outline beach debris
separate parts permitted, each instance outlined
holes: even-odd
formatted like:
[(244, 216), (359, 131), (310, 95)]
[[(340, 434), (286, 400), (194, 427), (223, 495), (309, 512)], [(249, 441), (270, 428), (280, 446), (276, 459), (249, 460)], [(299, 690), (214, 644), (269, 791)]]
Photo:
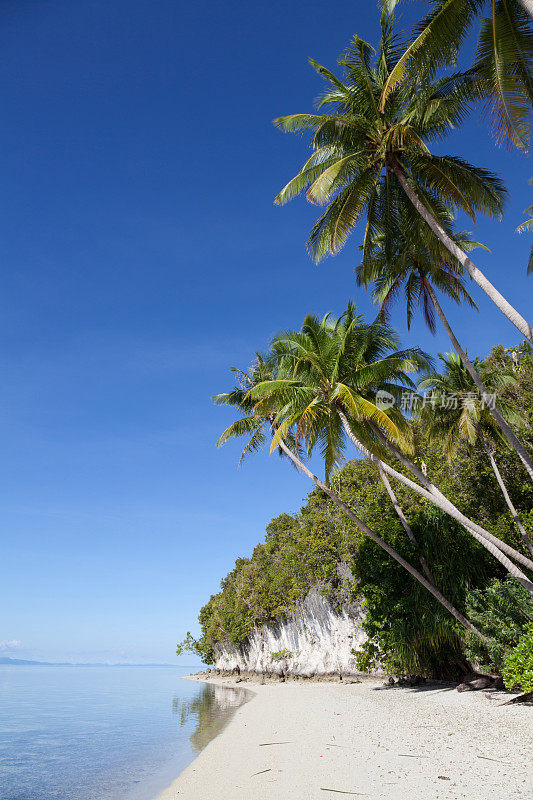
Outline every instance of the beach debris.
[(446, 776), (439, 775), (438, 778), (438, 779), (445, 780), (451, 780), (451, 778)]
[(250, 776), (251, 777), (257, 776), (258, 775), (263, 774), (267, 772), (272, 771), (271, 768), (269, 768), (255, 773)]
[(416, 754), (397, 754), (400, 756), (405, 757), (424, 758), (429, 758), (429, 756), (428, 755)]
[(259, 746), (265, 746), (280, 745), (294, 743), (290, 741), (285, 741), (287, 742), (274, 742), (264, 743), (260, 743)]
[(405, 676), (399, 676), (396, 682), (393, 676), (389, 677), (387, 682), (382, 685), (386, 686), (413, 687), (425, 684), (426, 682), (426, 678), (420, 675), (409, 675)]
[(471, 691), (475, 691), (490, 688), (498, 689), (503, 687), (502, 681), (500, 676), (488, 675), (481, 675), (477, 674), (472, 677), (466, 679), (456, 687), (458, 692)]
[(351, 795), (367, 796), (367, 793), (353, 791), (339, 790), (330, 788), (326, 788), (320, 787), (321, 792), (322, 791), (326, 791), (330, 792), (346, 794)]
[(493, 761), (499, 763), (506, 764), (506, 762), (500, 759), (478, 755), (477, 757), (481, 759)]
[(499, 705), (504, 706), (519, 703), (533, 703), (533, 691), (530, 691), (517, 696), (508, 701), (507, 701)]

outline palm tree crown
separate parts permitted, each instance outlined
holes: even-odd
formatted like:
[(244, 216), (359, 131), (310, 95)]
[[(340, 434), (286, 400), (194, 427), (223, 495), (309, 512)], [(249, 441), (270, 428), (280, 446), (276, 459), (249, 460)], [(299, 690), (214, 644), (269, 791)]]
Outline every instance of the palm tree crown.
[(461, 209), (474, 219), (478, 211), (494, 217), (501, 215), (505, 189), (500, 179), (492, 172), (473, 166), (460, 158), (448, 155), (436, 156), (429, 150), (431, 143), (442, 139), (463, 120), (469, 103), (475, 96), (471, 75), (465, 73), (434, 79), (427, 70), (398, 80), (392, 90), (388, 84), (389, 77), (401, 57), (402, 52), (393, 28), (393, 16), (385, 9), (381, 17), (382, 34), (378, 51), (356, 35), (339, 63), (343, 69), (343, 78), (338, 78), (329, 70), (313, 61), (312, 65), (327, 83), (327, 89), (318, 101), (318, 110), (327, 109), (327, 113), (300, 113), (278, 118), (274, 122), (283, 131), (310, 131), (313, 153), (297, 174), (277, 196), (276, 201), (282, 205), (306, 189), (308, 200), (316, 204), (329, 206), (314, 225), (308, 241), (310, 252), (317, 261), (340, 250), (363, 212), (367, 209), (367, 235), (371, 233), (378, 220), (378, 197), (386, 198), (398, 188), (398, 169), (407, 179), (430, 212), (437, 199), (447, 206)]
[[(531, 26), (533, 7), (532, 0), (437, 0), (428, 15), (418, 23), (402, 55), (389, 75), (383, 94), (383, 100), (397, 86), (398, 82), (422, 69), (434, 72), (441, 66), (456, 63), (462, 45), (476, 20), (480, 18), (473, 64), (469, 72), (485, 113), (489, 117), (496, 140), (505, 141), (521, 150), (528, 148), (531, 107), (533, 96), (533, 37)], [(384, 5), (393, 8), (398, 0), (385, 0)]]
[(255, 353), (255, 360), (247, 371), (232, 367), (232, 371), (237, 377), (237, 384), (228, 392), (215, 395), (212, 399), (215, 404), (232, 406), (245, 414), (245, 416), (235, 421), (223, 431), (217, 442), (217, 446), (221, 446), (233, 438), (246, 437), (248, 440), (244, 447), (240, 456), (239, 463), (248, 455), (259, 451), (266, 440), (265, 427), (270, 424), (269, 416), (258, 412), (249, 393), (254, 386), (272, 377), (272, 370), (268, 360), (259, 353)]
[[(378, 193), (376, 205), (376, 221), (361, 247), (363, 261), (356, 269), (356, 279), (359, 286), (366, 286), (373, 282), (373, 300), (381, 305), (381, 318), (388, 321), (392, 304), (403, 296), (409, 329), (417, 306), (421, 307), (425, 321), (431, 332), (435, 333), (435, 310), (430, 296), (428, 284), (459, 304), (464, 301), (473, 308), (477, 308), (464, 284), (464, 269), (460, 263), (432, 233), (403, 193), (391, 190), (387, 199)], [(483, 245), (473, 241), (464, 233), (454, 233), (451, 215), (440, 201), (435, 200), (433, 206), (434, 214), (445, 231), (464, 250), (468, 252)]]
[[(454, 353), (438, 354), (444, 368), (441, 373), (434, 371), (423, 377), (419, 384), (419, 389), (431, 391), (428, 401), (421, 410), (420, 416), (430, 439), (441, 443), (445, 453), (450, 460), (455, 456), (462, 441), (472, 447), (481, 439), (495, 448), (504, 446), (505, 440), (494, 418), (479, 392), (467, 370), (458, 356)], [(498, 396), (498, 406), (508, 422), (516, 426), (524, 425), (524, 420), (511, 403), (500, 396), (502, 390), (517, 383), (515, 375), (510, 371), (476, 361), (476, 368), (481, 375), (485, 385), (494, 397)]]
[(344, 432), (339, 410), (345, 413), (359, 438), (373, 450), (381, 448), (372, 431), (372, 424), (377, 425), (391, 440), (407, 446), (407, 425), (397, 408), (384, 408), (380, 395), (396, 402), (406, 388), (415, 389), (409, 374), (428, 367), (431, 362), (429, 356), (418, 349), (399, 350), (397, 336), (388, 326), (377, 322), (369, 324), (356, 314), (351, 302), (344, 314), (337, 321), (328, 315), (322, 319), (312, 316), (306, 317), (300, 331), (287, 331), (276, 336), (272, 345), (272, 359), (276, 365), (276, 377), (253, 386), (249, 395), (255, 399), (258, 414), (275, 413), (278, 427), (273, 440), (273, 446), (291, 430), (298, 445), (304, 442), (308, 455), (318, 445), (325, 463), (326, 481), (342, 458)]

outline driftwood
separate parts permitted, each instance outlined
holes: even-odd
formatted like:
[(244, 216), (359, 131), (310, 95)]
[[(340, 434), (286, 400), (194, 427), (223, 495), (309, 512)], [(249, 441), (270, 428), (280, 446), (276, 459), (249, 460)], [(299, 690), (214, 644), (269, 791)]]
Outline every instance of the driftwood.
[(476, 691), (489, 688), (498, 689), (504, 689), (501, 676), (493, 675), (488, 675), (475, 673), (463, 679), (465, 680), (456, 687), (458, 692), (471, 691)]
[(522, 703), (533, 702), (533, 691), (530, 691), (517, 696), (508, 701), (504, 702), (506, 703), (499, 704), (504, 706), (513, 704)]
[(475, 691), (488, 688), (493, 687), (495, 682), (494, 679), (489, 676), (480, 676), (468, 681), (463, 682), (457, 686), (457, 691), (460, 692), (471, 691)]

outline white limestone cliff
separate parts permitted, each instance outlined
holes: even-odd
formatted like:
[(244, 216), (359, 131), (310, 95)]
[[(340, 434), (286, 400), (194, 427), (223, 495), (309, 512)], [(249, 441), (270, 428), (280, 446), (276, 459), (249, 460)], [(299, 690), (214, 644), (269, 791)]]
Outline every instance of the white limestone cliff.
[(215, 668), (223, 670), (239, 670), (245, 672), (296, 675), (304, 677), (339, 674), (348, 675), (357, 673), (353, 650), (358, 650), (367, 638), (359, 626), (365, 615), (359, 602), (352, 602), (337, 611), (317, 588), (312, 588), (305, 598), (287, 618), (281, 618), (274, 624), (264, 626), (251, 634), (240, 648), (220, 647), (217, 653)]

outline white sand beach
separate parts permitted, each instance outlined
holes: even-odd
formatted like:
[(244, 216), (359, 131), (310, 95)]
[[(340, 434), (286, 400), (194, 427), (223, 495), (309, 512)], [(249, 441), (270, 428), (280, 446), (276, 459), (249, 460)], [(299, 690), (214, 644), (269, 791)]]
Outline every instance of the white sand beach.
[[(382, 681), (365, 681), (361, 683), (238, 683), (256, 693), (252, 699), (238, 710), (230, 723), (157, 800), (326, 800), (341, 795), (375, 800), (512, 800), (530, 800), (533, 796), (533, 707), (520, 705), (502, 706), (508, 695), (490, 692), (457, 693), (456, 689), (439, 685), (413, 688), (384, 687)], [(218, 679), (209, 682), (234, 685), (230, 679)]]

